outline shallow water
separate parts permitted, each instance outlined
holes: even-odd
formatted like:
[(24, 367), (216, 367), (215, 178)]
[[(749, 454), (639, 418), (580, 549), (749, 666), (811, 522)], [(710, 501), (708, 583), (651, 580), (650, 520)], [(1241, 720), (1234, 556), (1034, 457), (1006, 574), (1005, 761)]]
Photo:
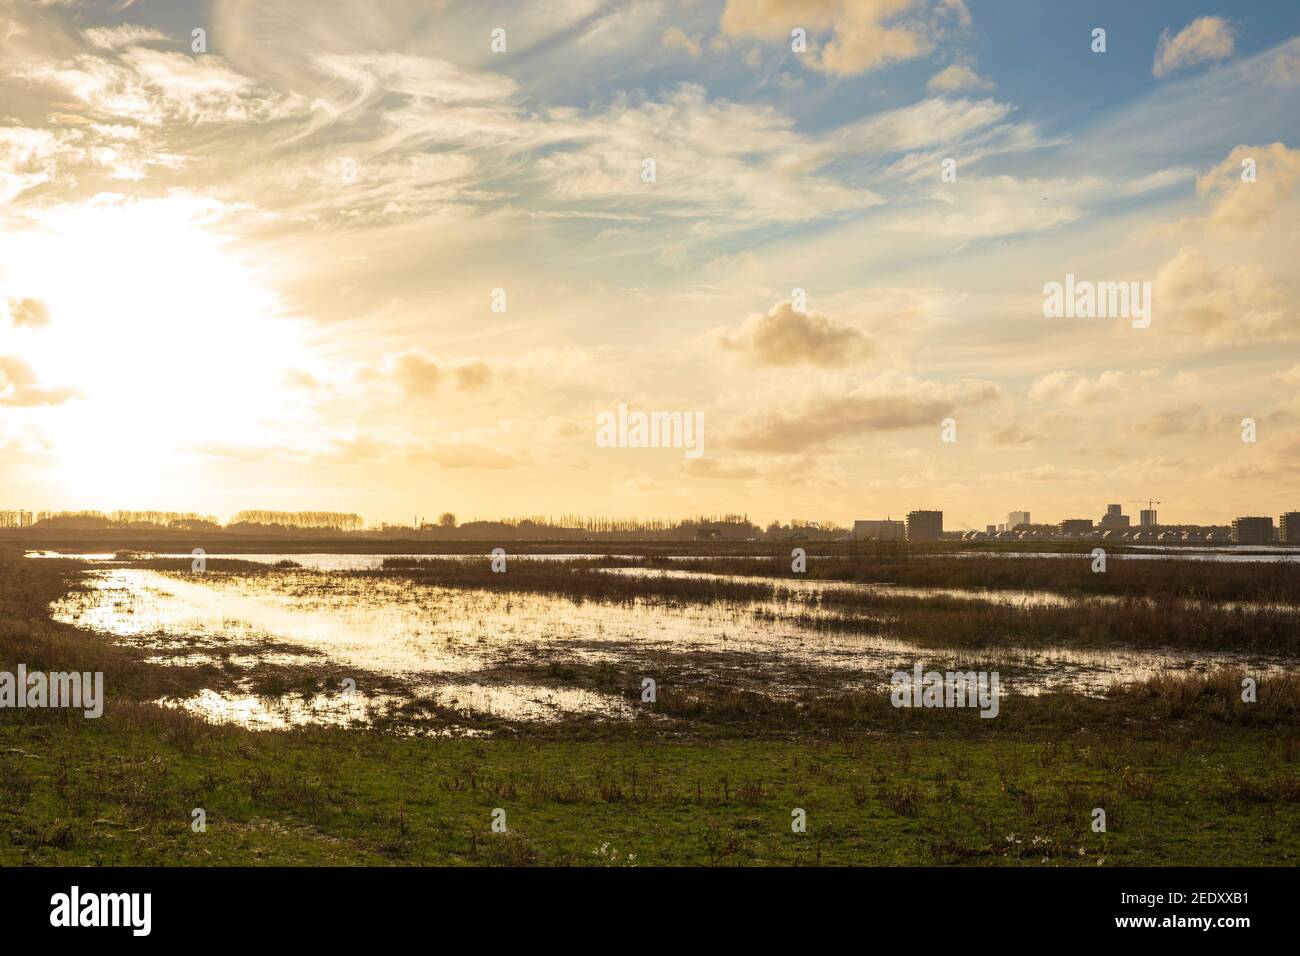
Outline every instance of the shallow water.
[[(489, 560), (491, 548), (485, 544), (483, 553), (395, 553), (369, 554), (333, 553), (208, 553), (203, 556), (209, 561), (235, 560), (268, 565), (291, 562), (307, 569), (322, 571), (351, 571), (380, 569), (387, 559), (427, 559), (478, 561)], [(72, 559), (101, 564), (128, 566), (147, 560), (192, 560), (193, 552), (134, 552), (132, 557), (119, 559), (116, 552), (79, 552), (27, 551), (26, 557), (36, 559)], [(645, 555), (603, 552), (543, 554), (512, 553), (508, 555), (510, 561), (533, 561), (568, 562), (608, 558), (630, 562), (644, 562)], [(713, 555), (658, 555), (655, 560), (687, 562), (716, 560)], [(734, 556), (738, 559), (761, 560), (761, 555)]]
[[(618, 720), (635, 714), (623, 695), (548, 685), (538, 678), (549, 664), (614, 662), (639, 666), (651, 677), (667, 663), (702, 677), (778, 696), (855, 687), (886, 688), (891, 672), (922, 662), (928, 666), (1002, 668), (1006, 692), (1027, 695), (1065, 687), (1091, 693), (1165, 672), (1244, 663), (1262, 673), (1284, 665), (1280, 660), (1230, 653), (1159, 650), (1050, 648), (1046, 649), (936, 650), (893, 638), (834, 630), (834, 616), (806, 598), (821, 589), (855, 589), (893, 595), (955, 597), (1026, 604), (1055, 604), (1067, 599), (1050, 593), (911, 588), (783, 579), (776, 599), (681, 603), (648, 594), (623, 603), (477, 588), (447, 588), (414, 581), (399, 574), (361, 577), (338, 572), (288, 569), (267, 573), (213, 572), (199, 574), (110, 566), (87, 571), (87, 589), (55, 602), (53, 618), (144, 649), (155, 659), (182, 667), (222, 660), (271, 662), (339, 671), (356, 668), (358, 697), (288, 695), (273, 699), (208, 691), (178, 705), (213, 718), (254, 727), (366, 723), (374, 708), (420, 697), (455, 712), (523, 721), (547, 721), (580, 714)], [(396, 679), (407, 696), (366, 691), (367, 673)], [(692, 573), (610, 568), (606, 573), (640, 576)], [(798, 614), (822, 626), (808, 627), (790, 616)]]

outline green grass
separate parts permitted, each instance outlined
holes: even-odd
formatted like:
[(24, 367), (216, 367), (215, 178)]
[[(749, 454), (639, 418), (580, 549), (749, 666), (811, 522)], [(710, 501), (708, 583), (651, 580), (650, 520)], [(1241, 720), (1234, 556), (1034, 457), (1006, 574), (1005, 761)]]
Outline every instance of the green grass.
[[(1300, 862), (1300, 785), (1295, 754), (1270, 734), (1241, 731), (1210, 741), (1081, 737), (1065, 741), (939, 739), (716, 743), (481, 741), (412, 739), (333, 731), (257, 733), (210, 727), (179, 740), (148, 715), (130, 733), (128, 718), (113, 722), (6, 723), (0, 730), (0, 856), (2, 864), (466, 864), (710, 865), (813, 864), (1295, 865)], [(807, 833), (791, 833), (791, 810), (807, 811)], [(1093, 807), (1106, 809), (1107, 833), (1091, 832)], [(207, 832), (191, 831), (191, 810), (206, 809)], [(492, 833), (491, 813), (505, 809), (508, 833)]]
[[(817, 865), (914, 864), (1073, 865), (1300, 864), (1300, 675), (1262, 679), (1257, 704), (1242, 703), (1237, 672), (1160, 677), (1099, 700), (1066, 693), (1007, 699), (997, 720), (981, 720), (973, 711), (896, 711), (878, 694), (859, 692), (798, 702), (665, 680), (657, 707), (662, 720), (547, 726), (496, 726), (497, 739), (449, 739), (336, 728), (261, 733), (211, 725), (184, 713), (147, 702), (163, 688), (181, 693), (214, 678), (198, 669), (169, 668), (136, 660), (131, 650), (47, 620), (47, 603), (75, 585), (74, 567), (0, 558), (0, 668), (104, 669), (110, 697), (103, 717), (92, 721), (66, 711), (0, 711), (0, 865), (442, 864), (455, 865)], [(575, 666), (560, 676), (577, 684), (632, 681), (634, 674), (584, 672)], [(807, 833), (791, 833), (791, 810), (807, 811)], [(491, 831), (493, 809), (505, 809), (508, 833)], [(206, 810), (207, 832), (191, 830), (192, 809)], [(1107, 812), (1107, 832), (1090, 829), (1096, 806)]]

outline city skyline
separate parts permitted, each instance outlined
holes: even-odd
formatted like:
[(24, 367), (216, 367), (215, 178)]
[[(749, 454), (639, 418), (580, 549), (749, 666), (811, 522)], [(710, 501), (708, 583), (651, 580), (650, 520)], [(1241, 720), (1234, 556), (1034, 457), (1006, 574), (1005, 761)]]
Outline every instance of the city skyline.
[[(321, 524), (305, 523), (302, 528), (333, 527), (325, 519), (338, 519), (338, 530), (355, 531), (449, 528), (470, 524), (504, 524), (526, 521), (548, 522), (559, 528), (579, 528), (582, 522), (623, 522), (666, 525), (726, 523), (746, 520), (760, 529), (773, 523), (793, 528), (822, 527), (852, 532), (853, 536), (883, 538), (912, 536), (905, 531), (912, 516), (937, 516), (937, 527), (942, 534), (980, 532), (980, 526), (962, 522), (948, 523), (949, 513), (941, 509), (912, 509), (895, 518), (891, 516), (847, 519), (773, 516), (761, 517), (739, 512), (719, 515), (636, 516), (595, 514), (463, 516), (450, 512), (413, 516), (411, 523), (371, 520), (357, 512), (246, 511), (224, 517), (191, 512), (112, 510), (45, 510), (0, 508), (0, 531), (30, 528), (50, 519), (104, 518), (119, 526), (176, 523), (224, 527), (259, 520), (275, 524), (274, 515), (305, 519), (319, 515)], [(1269, 515), (1239, 514), (1225, 522), (1201, 521), (1193, 519), (1132, 525), (1132, 514), (1122, 513), (1123, 503), (1108, 503), (1099, 521), (1077, 514), (1044, 522), (1004, 522), (983, 525), (985, 529), (1013, 532), (1020, 528), (1033, 531), (1050, 528), (1076, 536), (1100, 534), (1109, 529), (1135, 533), (1156, 528), (1202, 527), (1231, 528), (1240, 520), (1267, 520), (1279, 532), (1281, 541), (1288, 541), (1287, 519), (1292, 520), (1292, 533), (1300, 540), (1300, 511), (1286, 510)], [(1029, 516), (1030, 511), (1010, 511), (1006, 517)]]
[(828, 2), (449, 3), (433, 18), (418, 1), (313, 3), (0, 2), (0, 504), (63, 510), (355, 510), (375, 522), (401, 523), (420, 513), (666, 516), (732, 512), (850, 523), (944, 503), (951, 526), (981, 529), (1011, 508), (1078, 518), (1077, 502), (1161, 498), (1160, 519), (1226, 524), (1241, 513), (1283, 514), (1300, 460), (1300, 325), (1293, 251), (1300, 241), (1300, 6), (1256, 0), (1195, 12), (1169, 2), (1076, 9), (939, 0)]

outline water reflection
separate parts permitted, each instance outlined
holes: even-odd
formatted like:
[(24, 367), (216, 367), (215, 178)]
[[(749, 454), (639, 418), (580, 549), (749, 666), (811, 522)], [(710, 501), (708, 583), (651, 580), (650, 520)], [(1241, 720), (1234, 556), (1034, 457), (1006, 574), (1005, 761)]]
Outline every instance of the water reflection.
[[(111, 566), (87, 571), (85, 589), (70, 594), (51, 607), (54, 619), (146, 649), (152, 659), (183, 667), (220, 661), (285, 663), (386, 675), (408, 689), (406, 698), (363, 698), (343, 706), (336, 695), (271, 699), (207, 692), (179, 705), (211, 717), (258, 727), (365, 721), (372, 706), (427, 699), (452, 712), (540, 722), (574, 714), (629, 720), (635, 713), (622, 696), (536, 682), (537, 668), (555, 663), (643, 665), (647, 674), (667, 660), (688, 668), (697, 680), (715, 676), (772, 695), (887, 684), (887, 674), (917, 662), (1001, 668), (1011, 692), (1032, 694), (1065, 687), (1098, 694), (1113, 686), (1170, 671), (1203, 670), (1222, 664), (1249, 664), (1261, 674), (1282, 665), (1276, 660), (1225, 652), (1083, 648), (935, 650), (884, 634), (863, 634), (835, 628), (836, 614), (809, 600), (818, 590), (849, 588), (890, 595), (937, 596), (1055, 606), (1068, 599), (1045, 592), (986, 592), (975, 589), (932, 589), (783, 579), (774, 599), (703, 602), (676, 602), (645, 593), (623, 603), (580, 600), (558, 595), (442, 587), (397, 575), (364, 576), (302, 569), (189, 573)], [(620, 568), (609, 573), (637, 576), (690, 573)], [(533, 679), (511, 678), (511, 671), (532, 666)]]

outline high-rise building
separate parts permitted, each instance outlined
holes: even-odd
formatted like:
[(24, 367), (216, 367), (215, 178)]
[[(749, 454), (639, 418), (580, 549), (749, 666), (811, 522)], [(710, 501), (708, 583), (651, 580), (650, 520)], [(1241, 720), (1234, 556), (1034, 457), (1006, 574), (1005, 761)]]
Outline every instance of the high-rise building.
[(1060, 523), (1059, 528), (1060, 532), (1064, 534), (1074, 534), (1091, 532), (1093, 529), (1093, 521), (1090, 519), (1066, 519)]
[(1009, 530), (1015, 530), (1018, 525), (1027, 525), (1031, 523), (1030, 513), (1027, 511), (1010, 511), (1008, 515), (1007, 525)]
[(1158, 525), (1156, 509), (1142, 509), (1140, 512), (1140, 527), (1154, 527)]
[(854, 520), (853, 537), (857, 539), (870, 539), (886, 541), (904, 540), (905, 532), (905, 525), (903, 521), (887, 520)]
[(920, 541), (939, 540), (943, 533), (943, 511), (914, 511), (907, 514), (906, 525), (906, 536), (908, 541)]
[(1126, 528), (1130, 526), (1130, 517), (1122, 514), (1122, 506), (1119, 504), (1108, 504), (1106, 514), (1102, 516), (1100, 523), (1104, 529)]
[(1244, 544), (1267, 544), (1272, 542), (1274, 522), (1271, 517), (1246, 516), (1235, 518), (1232, 522), (1231, 538), (1233, 542)]
[(1300, 512), (1291, 512), (1283, 514), (1280, 518), (1279, 540), (1288, 543), (1300, 543)]

